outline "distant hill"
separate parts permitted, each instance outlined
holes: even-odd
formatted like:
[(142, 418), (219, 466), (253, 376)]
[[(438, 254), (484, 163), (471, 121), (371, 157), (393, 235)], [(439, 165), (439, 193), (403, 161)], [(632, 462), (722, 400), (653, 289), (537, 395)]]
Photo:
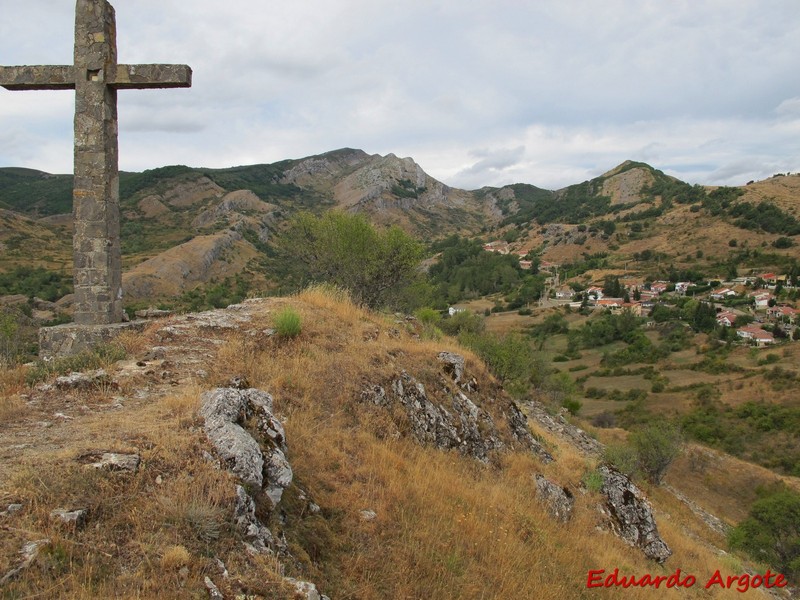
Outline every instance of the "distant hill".
[[(766, 248), (759, 259), (766, 267), (797, 256), (796, 236), (800, 233), (800, 175), (782, 176), (736, 188), (705, 187), (684, 183), (642, 162), (627, 161), (596, 178), (558, 190), (546, 190), (527, 183), (469, 191), (452, 188), (431, 177), (412, 159), (368, 154), (360, 150), (346, 148), (314, 156), (266, 164), (217, 169), (170, 166), (137, 173), (121, 173), (122, 249), (129, 299), (170, 296), (244, 272), (262, 283), (269, 279), (263, 260), (272, 238), (286, 220), (299, 210), (322, 211), (335, 208), (364, 214), (377, 225), (396, 224), (423, 240), (431, 241), (453, 235), (511, 240), (516, 249), (537, 251), (546, 260), (564, 264), (584, 260), (584, 256), (603, 255), (607, 264), (649, 269), (670, 265), (675, 269), (696, 268), (724, 270), (733, 260), (743, 265), (742, 249)], [(71, 259), (70, 225), (72, 177), (68, 175), (53, 175), (29, 169), (1, 168), (0, 173), (0, 208), (7, 209), (0, 232), (0, 245), (4, 252), (3, 271), (24, 264), (69, 272)]]

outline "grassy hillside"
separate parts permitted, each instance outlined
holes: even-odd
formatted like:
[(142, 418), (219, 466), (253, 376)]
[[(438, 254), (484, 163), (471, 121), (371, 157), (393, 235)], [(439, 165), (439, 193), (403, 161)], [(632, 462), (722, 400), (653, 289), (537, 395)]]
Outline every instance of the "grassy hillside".
[[(462, 353), (481, 390), (472, 396), (489, 412), (504, 395), (479, 359), (450, 340), (422, 341), (405, 324), (362, 310), (329, 292), (311, 291), (292, 298), (267, 300), (251, 306), (252, 318), (234, 330), (204, 326), (202, 317), (193, 327), (172, 322), (154, 323), (143, 335), (124, 338), (127, 360), (106, 365), (113, 381), (66, 393), (25, 388), (25, 370), (3, 373), (0, 412), (0, 500), (23, 505), (0, 540), (0, 573), (15, 565), (24, 542), (46, 538), (50, 541), (31, 565), (4, 587), (11, 598), (48, 590), (48, 597), (91, 598), (116, 596), (148, 598), (205, 597), (204, 577), (209, 576), (229, 598), (241, 593), (262, 598), (292, 598), (280, 572), (312, 581), (333, 598), (652, 598), (653, 589), (586, 590), (587, 571), (601, 569), (670, 575), (677, 567), (704, 582), (717, 570), (738, 574), (745, 568), (739, 556), (721, 556), (708, 544), (725, 545), (687, 507), (663, 488), (647, 489), (656, 507), (658, 527), (675, 554), (661, 567), (615, 537), (596, 529), (598, 493), (582, 489), (581, 480), (595, 462), (549, 434), (534, 428), (557, 458), (548, 466), (521, 450), (499, 453), (486, 465), (461, 455), (420, 446), (410, 438), (399, 416), (359, 402), (364, 386), (384, 381), (406, 370), (437, 395), (443, 379), (435, 357), (442, 349)], [(251, 385), (271, 392), (284, 423), (295, 480), (285, 494), (280, 514), (260, 513), (286, 540), (293, 559), (248, 555), (232, 522), (234, 478), (202, 457), (208, 447), (197, 411), (201, 391), (228, 382), (233, 375), (246, 377)], [(574, 491), (575, 515), (566, 526), (553, 521), (536, 499), (533, 474), (541, 473)], [(143, 461), (134, 475), (88, 469), (81, 464), (100, 451), (137, 452)], [(302, 332), (294, 339), (262, 338), (274, 315), (288, 305), (302, 316)], [(88, 507), (88, 526), (77, 529), (62, 528), (49, 517), (51, 509)], [(703, 590), (700, 584), (687, 590), (659, 590), (659, 597), (728, 598), (728, 592)], [(28, 432), (45, 418), (52, 423), (33, 439)], [(215, 559), (221, 559), (230, 574), (225, 579)], [(374, 520), (362, 517), (365, 509), (375, 512)], [(320, 510), (307, 509), (311, 500)]]

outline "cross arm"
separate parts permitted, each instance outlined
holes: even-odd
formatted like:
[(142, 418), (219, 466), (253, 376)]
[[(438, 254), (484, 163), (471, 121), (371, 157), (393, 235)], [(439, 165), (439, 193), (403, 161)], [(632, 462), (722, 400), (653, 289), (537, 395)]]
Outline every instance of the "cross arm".
[(10, 90), (50, 90), (75, 89), (74, 67), (70, 66), (0, 66), (0, 86)]
[(117, 65), (116, 78), (110, 85), (119, 89), (177, 88), (191, 87), (192, 81), (192, 69), (186, 65), (155, 64), (147, 65)]

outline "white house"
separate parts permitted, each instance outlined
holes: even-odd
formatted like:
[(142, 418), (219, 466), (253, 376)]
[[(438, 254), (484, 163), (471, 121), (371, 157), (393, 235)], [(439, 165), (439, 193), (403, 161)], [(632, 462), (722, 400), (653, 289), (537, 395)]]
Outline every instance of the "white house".
[(721, 288), (711, 292), (710, 297), (715, 300), (721, 301), (726, 299), (737, 295), (735, 291), (729, 288)]
[(773, 334), (768, 332), (757, 326), (750, 325), (750, 326), (743, 327), (737, 330), (737, 335), (742, 338), (754, 342), (759, 346), (763, 346), (775, 343), (775, 340)]

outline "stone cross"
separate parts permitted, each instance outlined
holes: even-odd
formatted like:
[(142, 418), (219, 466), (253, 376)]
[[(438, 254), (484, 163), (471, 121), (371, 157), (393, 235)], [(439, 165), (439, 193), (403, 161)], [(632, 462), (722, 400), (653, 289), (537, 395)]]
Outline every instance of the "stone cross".
[(117, 89), (191, 87), (192, 70), (186, 65), (117, 65), (115, 10), (106, 0), (77, 0), (74, 54), (74, 64), (66, 66), (22, 66), (0, 67), (0, 85), (10, 90), (75, 90), (74, 144), (73, 241), (75, 303), (74, 322), (80, 325), (100, 325), (123, 321), (120, 242)]

